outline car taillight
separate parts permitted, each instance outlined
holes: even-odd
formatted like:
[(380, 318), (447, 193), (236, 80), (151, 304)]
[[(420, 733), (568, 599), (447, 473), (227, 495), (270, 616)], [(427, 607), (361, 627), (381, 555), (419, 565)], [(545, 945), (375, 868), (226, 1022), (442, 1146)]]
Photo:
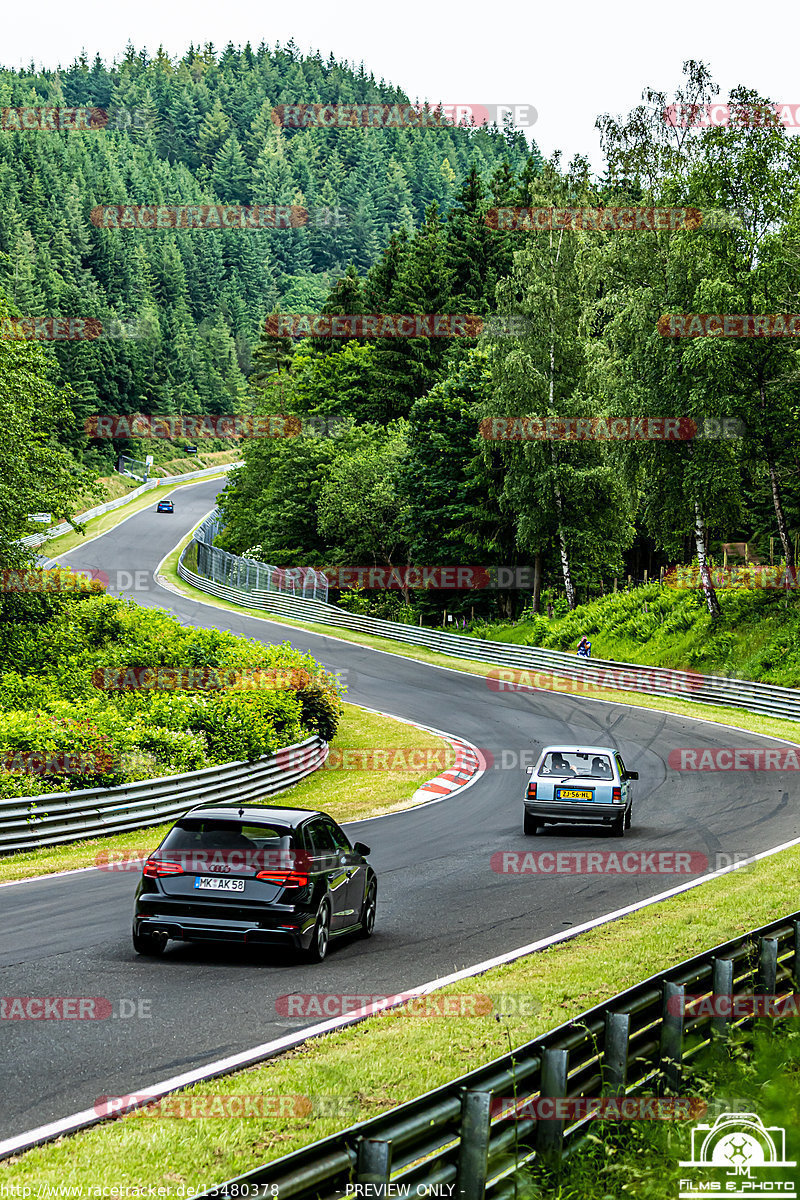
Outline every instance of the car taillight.
[(184, 869), (182, 865), (176, 862), (153, 859), (149, 859), (145, 864), (143, 870), (144, 876), (150, 877), (154, 877), (179, 874), (184, 873)]
[(529, 799), (536, 799), (537, 791), (537, 784), (534, 782), (529, 782), (528, 787), (527, 794)]
[(612, 789), (612, 803), (622, 803), (622, 799), (621, 788), (616, 787)]
[(308, 875), (297, 871), (283, 869), (285, 870), (265, 870), (257, 873), (256, 879), (273, 883), (287, 887), (295, 887), (299, 888), (304, 887), (308, 884)]

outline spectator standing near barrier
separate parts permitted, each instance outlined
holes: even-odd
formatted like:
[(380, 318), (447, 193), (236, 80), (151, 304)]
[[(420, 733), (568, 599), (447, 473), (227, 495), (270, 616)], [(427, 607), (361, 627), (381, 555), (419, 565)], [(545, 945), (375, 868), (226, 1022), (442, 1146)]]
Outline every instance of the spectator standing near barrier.
[(591, 656), (591, 643), (586, 636), (583, 636), (580, 641), (577, 648), (577, 655), (581, 657), (590, 658)]

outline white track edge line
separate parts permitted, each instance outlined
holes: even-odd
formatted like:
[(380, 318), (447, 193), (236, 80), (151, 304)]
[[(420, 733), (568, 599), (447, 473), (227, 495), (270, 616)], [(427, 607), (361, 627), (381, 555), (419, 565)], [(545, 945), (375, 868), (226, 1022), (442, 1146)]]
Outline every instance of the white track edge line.
[[(460, 742), (476, 751), (479, 768), (467, 782), (452, 790), (449, 794), (414, 803), (414, 797), (424, 790), (423, 784), (412, 796), (408, 807), (370, 817), (356, 818), (350, 821), (340, 822), (344, 826), (365, 823), (407, 813), (450, 798), (466, 790), (479, 780), (487, 768), (485, 759), (470, 742), (432, 727), (424, 726), (410, 720), (364, 706), (352, 705), (374, 714), (388, 717), (400, 723), (406, 724), (425, 732), (429, 732), (444, 739), (452, 745), (452, 740)], [(78, 873), (104, 869), (96, 866), (73, 868), (15, 880), (0, 882), (0, 888), (58, 878)]]
[[(57, 563), (59, 559), (63, 558), (77, 550), (80, 550), (119, 528), (122, 524), (148, 510), (149, 504), (143, 506), (136, 511), (128, 514), (102, 532), (95, 534), (84, 542), (80, 543), (73, 547), (54, 556), (48, 556), (48, 562)], [(150, 489), (155, 497), (160, 491), (162, 500), (167, 498), (180, 488), (189, 487), (207, 482), (212, 482), (216, 481), (216, 477), (208, 477), (203, 480), (193, 480), (182, 483), (176, 482), (171, 488), (168, 484), (161, 488)], [(103, 514), (89, 520), (101, 520), (102, 516), (108, 514)], [(45, 547), (47, 543), (43, 542), (40, 547)], [(226, 471), (221, 477), (225, 478)], [(65, 537), (69, 534), (61, 534)], [(130, 502), (135, 503), (135, 500)], [(126, 506), (119, 506), (123, 508)]]
[[(249, 617), (271, 624), (276, 624), (280, 628), (288, 628), (347, 645), (355, 645), (361, 649), (400, 658), (407, 662), (418, 662), (421, 666), (475, 678), (488, 678), (479, 673), (434, 663), (429, 663), (398, 651), (391, 651), (365, 645), (364, 643), (308, 628), (306, 624), (291, 618), (284, 618), (283, 622), (270, 619), (261, 615), (259, 610), (252, 610), (226, 602), (232, 605), (232, 611), (210, 601), (198, 599), (182, 591), (171, 594), (177, 594), (195, 604), (215, 609), (220, 612)], [(800, 746), (800, 742), (796, 742), (771, 734), (750, 730), (742, 726), (733, 725), (711, 718), (673, 712), (668, 709), (654, 708), (647, 705), (635, 704), (622, 700), (608, 700), (582, 695), (580, 699), (586, 702), (613, 706), (618, 705), (638, 710), (654, 712), (665, 716), (718, 726), (749, 734), (796, 747)], [(711, 702), (705, 701), (694, 702), (678, 696), (666, 697), (662, 699), (673, 699), (687, 703), (696, 703), (709, 707), (734, 707), (736, 706), (715, 705)], [(530, 695), (537, 691), (547, 694), (568, 697), (572, 693), (546, 689), (531, 689)], [(740, 710), (751, 716), (761, 716), (769, 720), (790, 720), (790, 718), (773, 717), (743, 708)], [(385, 640), (392, 640), (391, 635), (362, 633), (362, 636), (381, 638)], [(465, 660), (481, 666), (493, 667), (499, 664), (483, 663), (476, 659), (470, 659), (465, 656)], [(163, 563), (178, 547), (174, 547), (163, 558), (156, 569), (154, 575), (158, 573)], [(448, 651), (431, 651), (448, 657)], [(186, 581), (181, 579), (182, 587), (192, 587)], [(409, 647), (415, 647), (416, 643), (408, 643)], [(421, 645), (419, 649), (428, 649)]]
[[(483, 973), (495, 966), (510, 962), (547, 947), (571, 939), (579, 934), (694, 888), (721, 876), (800, 844), (798, 838), (716, 871), (652, 897), (533, 943), (437, 980), (406, 991), (407, 995), (424, 994), (428, 991)], [(266, 1058), (297, 1045), (308, 1039), (361, 1021), (367, 1017), (356, 1016), (336, 1019), (307, 1028), (300, 1036), (282, 1038), (254, 1049), (152, 1086), (137, 1094), (153, 1098), (217, 1075), (228, 1073), (237, 1065), (241, 1066)], [(82, 1112), (0, 1143), (0, 1158), (106, 1119), (98, 1116), (93, 1109)], [(653, 712), (747, 733), (784, 744), (798, 747), (800, 743), (706, 718), (671, 712), (667, 710), (615, 700), (611, 701), (590, 697), (580, 697), (592, 703), (616, 705)], [(302, 625), (294, 625), (304, 632), (348, 645), (352, 645), (409, 661), (409, 655), (369, 647), (352, 640), (304, 629)], [(481, 678), (476, 673), (438, 664), (424, 663), (435, 669)], [(221, 606), (180, 593), (183, 597), (195, 603), (225, 612)], [(163, 563), (175, 551), (174, 547), (162, 559), (152, 574), (155, 580)], [(458, 791), (464, 791), (481, 777), (482, 771)], [(448, 795), (424, 803), (433, 804), (452, 798)], [(256, 619), (272, 624), (282, 624), (256, 615)], [(19, 880), (0, 885), (7, 886), (34, 880)], [(385, 813), (382, 817), (365, 818), (364, 822), (394, 815)], [(242, 616), (255, 615), (246, 609), (242, 609)], [(416, 724), (404, 718), (394, 718), (404, 723)], [(100, 868), (82, 868), (81, 870), (92, 870)], [(61, 871), (60, 875), (73, 873)], [(55, 876), (34, 877), (40, 879)]]
[[(402, 999), (386, 1005), (386, 1010), (402, 1006), (408, 998), (426, 994), (569, 940), (579, 935), (690, 890), (710, 881), (800, 844), (799, 838), (658, 894), (560, 932), (416, 987), (404, 989)], [(121, 1115), (172, 1092), (275, 1056), (306, 1041), (360, 1022), (375, 1014), (356, 1014), (336, 1018), (308, 1027), (299, 1033), (285, 1036), (149, 1086), (129, 1095), (136, 1096), (135, 1101), (119, 1111)], [(112, 1118), (98, 1115), (95, 1109), (88, 1109), (0, 1142), (0, 1158), (24, 1151), (42, 1143)]]

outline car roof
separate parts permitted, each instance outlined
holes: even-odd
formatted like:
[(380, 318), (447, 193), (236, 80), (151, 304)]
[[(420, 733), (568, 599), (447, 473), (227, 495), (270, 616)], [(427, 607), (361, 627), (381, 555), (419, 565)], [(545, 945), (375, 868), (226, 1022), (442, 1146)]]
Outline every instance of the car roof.
[(279, 806), (231, 805), (229, 806), (198, 806), (190, 810), (180, 818), (201, 816), (216, 819), (224, 819), (267, 824), (271, 821), (278, 821), (294, 829), (309, 817), (327, 816), (318, 810), (310, 810)]
[(588, 746), (584, 744), (577, 744), (571, 745), (557, 744), (544, 747), (541, 753), (541, 757), (550, 752), (570, 753), (614, 755), (620, 752), (614, 748), (606, 746)]

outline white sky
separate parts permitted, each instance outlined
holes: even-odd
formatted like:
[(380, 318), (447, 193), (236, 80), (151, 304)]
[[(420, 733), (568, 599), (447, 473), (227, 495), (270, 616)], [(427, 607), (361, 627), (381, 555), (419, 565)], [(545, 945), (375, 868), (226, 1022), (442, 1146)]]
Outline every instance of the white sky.
[(67, 65), (84, 47), (91, 59), (98, 50), (107, 61), (122, 54), (128, 39), (153, 53), (161, 42), (169, 54), (181, 54), (190, 44), (212, 42), (219, 51), (226, 44), (296, 42), (303, 52), (317, 50), (358, 64), (362, 59), (368, 72), (404, 88), (411, 98), (446, 103), (527, 103), (536, 107), (539, 119), (531, 131), (545, 156), (560, 148), (566, 161), (580, 151), (600, 170), (602, 163), (594, 121), (599, 112), (625, 113), (637, 103), (646, 84), (672, 92), (681, 81), (682, 61), (691, 58), (708, 61), (724, 95), (742, 83), (777, 101), (800, 105), (797, 40), (800, 17), (785, 0), (757, 6), (746, 0), (701, 5), (585, 0), (491, 4), (468, 0), (448, 4), (358, 0), (298, 0), (286, 4), (224, 3), (219, 0), (136, 0), (127, 4), (96, 0), (37, 0), (36, 5), (12, 4), (5, 8), (0, 59), (5, 67)]

